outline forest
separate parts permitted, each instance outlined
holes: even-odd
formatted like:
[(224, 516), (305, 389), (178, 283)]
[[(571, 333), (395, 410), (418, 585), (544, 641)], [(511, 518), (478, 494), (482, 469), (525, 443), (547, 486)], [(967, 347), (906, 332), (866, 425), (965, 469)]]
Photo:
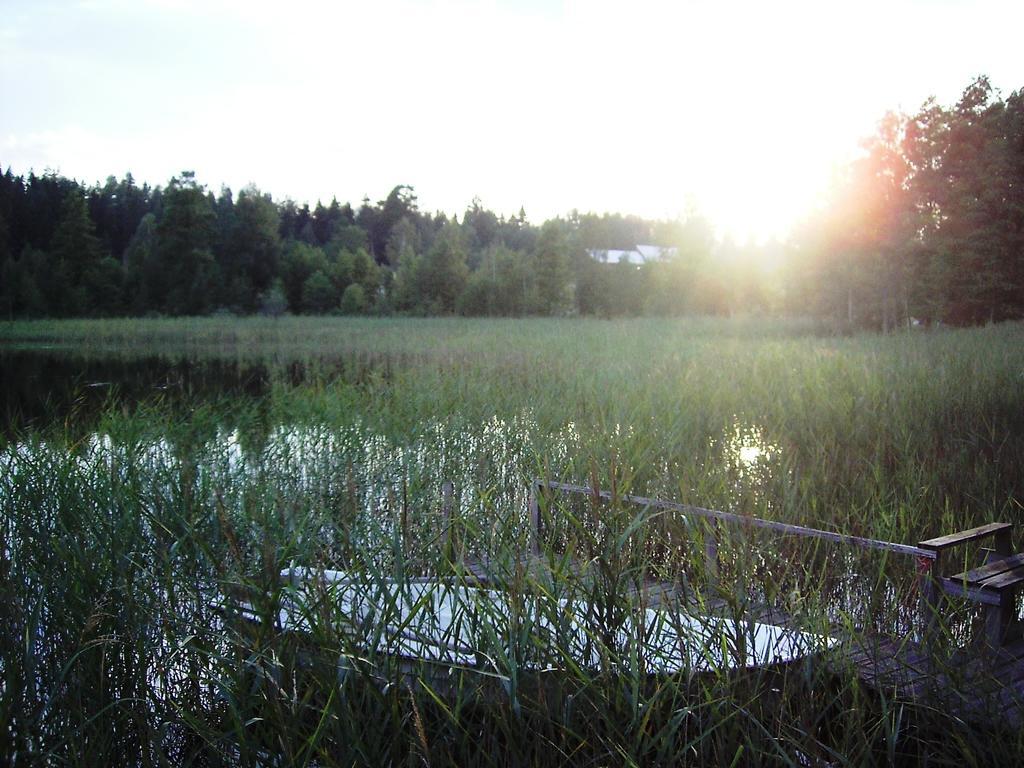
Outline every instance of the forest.
[[(290, 199), (277, 200), (256, 187), (211, 191), (189, 170), (161, 186), (138, 185), (130, 173), (90, 185), (51, 171), (18, 175), (9, 166), (0, 177), (0, 318), (241, 314), (331, 314), (513, 316), (591, 316), (776, 314), (813, 316), (834, 329), (890, 330), (922, 324), (971, 325), (1024, 317), (1024, 88), (1005, 98), (980, 76), (949, 106), (930, 99), (914, 114), (888, 113), (837, 177), (827, 196), (783, 242), (739, 243), (717, 237), (711, 224), (699, 215), (655, 222), (631, 215), (572, 212), (536, 225), (523, 211), (501, 216), (475, 198), (461, 216), (421, 210), (413, 186), (400, 184), (379, 202), (299, 204)], [(642, 243), (663, 246), (670, 257), (639, 263), (605, 263), (591, 252), (634, 248)]]

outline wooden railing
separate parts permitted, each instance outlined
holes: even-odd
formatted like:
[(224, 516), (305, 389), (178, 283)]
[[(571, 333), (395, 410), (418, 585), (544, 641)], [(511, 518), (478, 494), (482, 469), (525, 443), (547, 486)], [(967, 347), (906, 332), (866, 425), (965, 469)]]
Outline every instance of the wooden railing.
[[(912, 545), (852, 535), (670, 501), (600, 490), (585, 486), (540, 479), (535, 479), (530, 488), (529, 509), (533, 553), (539, 554), (545, 521), (541, 508), (541, 499), (556, 493), (581, 495), (596, 501), (630, 504), (708, 521), (708, 525), (703, 532), (705, 573), (711, 586), (718, 587), (720, 527), (724, 525), (765, 530), (781, 535), (812, 538), (858, 548), (879, 550), (916, 558), (919, 634), (923, 644), (931, 645), (937, 636), (945, 595), (951, 594), (985, 604), (988, 611), (986, 620), (990, 627), (988, 634), (994, 638), (1004, 638), (1013, 619), (1010, 593), (993, 596), (993, 592), (971, 587), (963, 578), (945, 578), (938, 568), (944, 552), (949, 548), (991, 537), (995, 539), (995, 546), (985, 561), (1011, 557), (1011, 525), (1004, 523), (993, 523), (966, 531), (923, 541)], [(453, 503), (453, 486), (447, 480), (442, 487), (443, 546), (449, 554), (453, 548), (451, 519)], [(1012, 588), (1024, 588), (1024, 553), (1019, 562), (1007, 559), (1004, 563), (1020, 567)]]
[(555, 492), (584, 495), (595, 500), (632, 504), (648, 508), (679, 513), (685, 516), (706, 519), (710, 524), (704, 534), (704, 552), (706, 572), (712, 580), (716, 578), (718, 571), (719, 524), (766, 530), (782, 535), (813, 538), (860, 548), (881, 550), (916, 558), (920, 629), (922, 640), (930, 644), (935, 634), (942, 590), (935, 564), (941, 551), (933, 542), (923, 542), (922, 547), (851, 535), (685, 504), (626, 494), (616, 494), (584, 486), (538, 479), (533, 482), (530, 497), (530, 513), (535, 550), (539, 549), (543, 528), (540, 500), (542, 496)]
[[(986, 643), (991, 647), (998, 647), (1008, 639), (1009, 632), (1017, 623), (1015, 597), (1024, 584), (1024, 554), (1013, 555), (1012, 542), (1012, 525), (1007, 523), (991, 523), (982, 526), (920, 542), (920, 546), (934, 552), (935, 557), (929, 570), (929, 593), (932, 601), (931, 610), (924, 620), (931, 623), (923, 630), (926, 637), (934, 636), (942, 595), (950, 594), (981, 604), (984, 610)], [(983, 561), (979, 567), (948, 578), (941, 573), (940, 564), (945, 558), (944, 554), (948, 549), (990, 538), (993, 540), (994, 547), (982, 549)]]

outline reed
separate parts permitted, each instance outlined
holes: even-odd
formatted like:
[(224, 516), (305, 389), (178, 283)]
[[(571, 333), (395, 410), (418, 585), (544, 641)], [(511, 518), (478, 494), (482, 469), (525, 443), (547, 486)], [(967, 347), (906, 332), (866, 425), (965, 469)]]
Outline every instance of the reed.
[[(0, 676), (0, 752), (13, 764), (547, 765), (634, 764), (834, 765), (1019, 762), (1024, 750), (1019, 732), (979, 733), (943, 711), (867, 691), (852, 672), (817, 660), (741, 672), (724, 663), (653, 675), (634, 651), (652, 629), (636, 620), (641, 582), (662, 581), (706, 591), (703, 532), (689, 520), (620, 504), (593, 505), (582, 499), (546, 500), (541, 573), (516, 565), (530, 544), (527, 491), (538, 475), (905, 543), (1019, 514), (1024, 446), (1024, 329), (1020, 325), (887, 336), (828, 337), (799, 322), (526, 320), (512, 321), (291, 319), (18, 322), (0, 329), (8, 351), (58, 343), (66, 360), (145, 359), (263, 366), (260, 391), (131, 393), (115, 386), (96, 403), (54, 397), (52, 418), (9, 418), (0, 447)], [(788, 613), (809, 633), (912, 633), (914, 564), (889, 556), (739, 531), (722, 536), (718, 581), (734, 619), (758, 602)], [(429, 619), (437, 605), (408, 586), (406, 608), (383, 587), (431, 575), (467, 587), (466, 559), (487, 556), (505, 597), (474, 602), (473, 664), (440, 672), (435, 664), (404, 662), (378, 633), (389, 621)], [(301, 595), (302, 633), (280, 632), (281, 609), (296, 605), (296, 591), (277, 575), (291, 566), (352, 571), (382, 594), (375, 621), (354, 622), (328, 592)], [(565, 622), (565, 603), (583, 606), (585, 650), (601, 663), (580, 665), (580, 635)], [(959, 643), (975, 617), (965, 608), (950, 618), (946, 642)], [(455, 483), (453, 524), (447, 531), (441, 513), (443, 480)], [(260, 621), (242, 621), (227, 605), (245, 598)], [(664, 622), (682, 622), (693, 608), (664, 610)], [(706, 659), (722, 658), (721, 639), (707, 641)], [(743, 639), (726, 641), (725, 656), (742, 654)]]

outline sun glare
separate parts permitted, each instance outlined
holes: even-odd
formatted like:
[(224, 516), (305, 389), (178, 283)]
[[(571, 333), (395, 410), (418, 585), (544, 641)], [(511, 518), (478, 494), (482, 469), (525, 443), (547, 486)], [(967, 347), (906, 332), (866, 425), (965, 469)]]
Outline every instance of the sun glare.
[(719, 234), (741, 242), (751, 240), (759, 242), (784, 238), (796, 224), (813, 210), (826, 190), (833, 171), (847, 154), (839, 137), (813, 136), (792, 132), (765, 137), (739, 150), (726, 139), (707, 146), (707, 165), (699, 182), (702, 192), (697, 199), (699, 208), (714, 223)]

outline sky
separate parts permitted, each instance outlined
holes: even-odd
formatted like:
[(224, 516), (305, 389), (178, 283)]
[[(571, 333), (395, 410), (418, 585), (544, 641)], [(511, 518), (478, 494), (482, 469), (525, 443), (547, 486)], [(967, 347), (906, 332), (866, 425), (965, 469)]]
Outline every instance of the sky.
[(947, 0), (818, 2), (525, 1), (371, 0), (344, 2), (229, 0), (0, 0), (0, 166), (22, 173), (52, 169), (89, 183), (130, 171), (138, 180), (160, 185), (187, 168), (214, 191), (254, 184), (265, 191), (302, 202), (382, 200), (397, 183), (414, 186), (422, 209), (461, 213), (473, 199), (506, 216), (524, 208), (532, 222), (578, 210), (669, 217), (703, 214), (723, 233), (739, 239), (781, 236), (817, 204), (839, 165), (851, 158), (887, 110), (915, 111), (929, 95), (951, 104), (976, 75), (986, 74), (1005, 96), (1024, 85), (1019, 33), (1024, 26), (1024, 2)]

